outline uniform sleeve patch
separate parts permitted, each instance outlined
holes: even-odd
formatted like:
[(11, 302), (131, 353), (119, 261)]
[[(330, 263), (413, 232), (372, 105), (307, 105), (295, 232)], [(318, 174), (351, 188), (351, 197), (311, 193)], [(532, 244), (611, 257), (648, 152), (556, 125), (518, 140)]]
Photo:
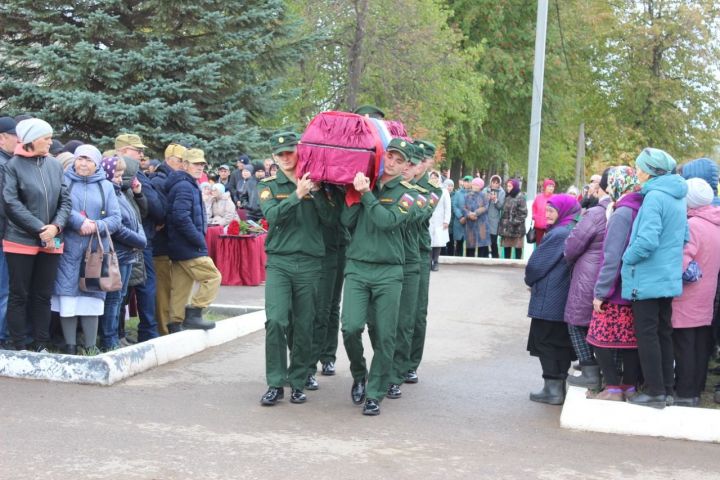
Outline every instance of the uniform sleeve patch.
[(427, 202), (427, 198), (424, 196), (420, 194), (417, 197), (416, 202), (416, 206), (417, 204), (420, 208), (424, 208), (426, 206)]
[(413, 197), (405, 192), (400, 199), (399, 204), (401, 210), (408, 211), (411, 207), (415, 201)]

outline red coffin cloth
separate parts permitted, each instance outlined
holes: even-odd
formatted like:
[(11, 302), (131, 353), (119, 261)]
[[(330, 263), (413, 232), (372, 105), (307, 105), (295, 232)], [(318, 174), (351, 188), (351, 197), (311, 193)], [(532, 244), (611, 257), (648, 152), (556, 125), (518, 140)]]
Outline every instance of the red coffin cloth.
[(351, 113), (330, 111), (318, 114), (310, 123), (302, 136), (298, 149), (298, 177), (309, 172), (312, 180), (344, 185), (351, 185), (357, 172), (362, 172), (374, 182), (377, 169), (377, 163), (383, 152), (383, 145), (375, 126), (365, 117)]
[(390, 133), (393, 138), (399, 137), (407, 140), (411, 140), (409, 136), (403, 123), (399, 121), (390, 120), (386, 120), (385, 123)]
[(208, 250), (208, 256), (217, 264), (216, 257), (217, 259), (217, 245), (219, 241), (219, 237), (225, 232), (222, 226), (212, 226), (208, 227), (205, 238)]
[(257, 237), (249, 236), (221, 236), (218, 241), (217, 258), (216, 265), (222, 276), (221, 284), (234, 286), (249, 285), (253, 286), (261, 284), (265, 279), (265, 270), (266, 256), (264, 248), (265, 234)]

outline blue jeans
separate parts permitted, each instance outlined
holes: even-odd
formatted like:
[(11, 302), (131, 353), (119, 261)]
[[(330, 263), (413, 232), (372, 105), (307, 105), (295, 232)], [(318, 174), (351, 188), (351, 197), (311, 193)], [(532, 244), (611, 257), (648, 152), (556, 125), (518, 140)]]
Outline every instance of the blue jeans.
[(5, 341), (8, 339), (7, 323), (6, 317), (9, 292), (9, 276), (5, 257), (0, 244), (0, 341)]
[(138, 342), (146, 341), (159, 336), (155, 315), (156, 301), (156, 278), (152, 255), (152, 247), (144, 249), (143, 254), (146, 277), (145, 284), (134, 286), (136, 295), (139, 319), (138, 330)]
[(119, 264), (122, 281), (122, 286), (121, 291), (107, 292), (104, 305), (104, 313), (99, 319), (101, 335), (101, 347), (108, 350), (119, 347), (118, 329), (120, 309), (122, 305), (122, 301), (127, 293), (131, 270), (132, 270), (132, 264)]

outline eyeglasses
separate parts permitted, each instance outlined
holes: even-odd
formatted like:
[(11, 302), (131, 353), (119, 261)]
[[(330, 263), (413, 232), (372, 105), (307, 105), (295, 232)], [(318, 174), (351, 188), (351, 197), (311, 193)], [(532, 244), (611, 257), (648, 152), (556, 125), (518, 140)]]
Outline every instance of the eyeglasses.
[(144, 149), (130, 146), (131, 147), (126, 147), (137, 152), (141, 154), (145, 153), (144, 152)]

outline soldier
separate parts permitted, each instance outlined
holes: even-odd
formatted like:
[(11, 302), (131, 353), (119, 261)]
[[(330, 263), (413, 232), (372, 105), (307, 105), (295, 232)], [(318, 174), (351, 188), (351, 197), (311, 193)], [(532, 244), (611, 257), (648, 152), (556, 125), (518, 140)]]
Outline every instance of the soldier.
[[(402, 394), (399, 386), (404, 382), (410, 355), (415, 325), (417, 300), (420, 281), (421, 260), (420, 249), (420, 239), (422, 230), (431, 210), (428, 203), (428, 191), (418, 185), (413, 185), (416, 209), (403, 230), (403, 240), (405, 251), (405, 262), (403, 266), (403, 282), (395, 341), (395, 350), (393, 358), (393, 364), (389, 379), (387, 397), (393, 399), (400, 398)], [(414, 184), (417, 168), (423, 160), (423, 151), (419, 148), (414, 148), (408, 167), (403, 173), (403, 179), (410, 184)]]
[[(347, 250), (342, 315), (342, 330), (345, 349), (349, 358), (353, 384), (351, 390), (351, 399), (357, 406), (364, 402), (363, 415), (376, 415), (380, 414), (380, 402), (386, 394), (394, 350), (394, 344), (403, 278), (403, 265), (405, 261), (402, 230), (415, 201), (408, 184), (403, 185), (401, 175), (411, 154), (411, 144), (404, 140), (395, 137), (388, 145), (384, 158), (384, 173), (371, 192), (370, 181), (361, 171), (357, 173), (353, 185), (361, 195), (361, 202), (345, 209), (341, 216), (342, 223), (352, 231), (353, 235)], [(362, 334), (367, 322), (374, 352), (369, 377), (363, 350)]]
[[(317, 289), (322, 275), (321, 268), (325, 250), (320, 222), (328, 222), (331, 216), (328, 202), (316, 183), (312, 182), (307, 174), (301, 178), (296, 177), (298, 135), (293, 132), (283, 132), (274, 135), (270, 140), (273, 156), (280, 166), (277, 175), (263, 179), (259, 185), (260, 206), (269, 225), (266, 242), (267, 262), (267, 274), (265, 291), (266, 305), (266, 336), (265, 340), (267, 391), (261, 398), (261, 405), (271, 406), (284, 397), (284, 385), (289, 382), (291, 389), (290, 402), (295, 403), (305, 403), (306, 396), (303, 392), (308, 376), (308, 368), (313, 362), (312, 354), (313, 324), (316, 312)], [(289, 368), (287, 364), (288, 329), (292, 330)]]
[(421, 257), (420, 268), (420, 282), (419, 286), (416, 317), (410, 357), (405, 374), (405, 383), (418, 383), (417, 369), (422, 359), (424, 347), (427, 322), (427, 313), (431, 259), (431, 242), (429, 230), (429, 220), (442, 192), (438, 185), (434, 185), (430, 183), (427, 172), (431, 168), (435, 152), (435, 147), (432, 143), (416, 139), (415, 143), (423, 153), (424, 160), (417, 167), (415, 176), (416, 184), (429, 192), (428, 201), (430, 208), (426, 210), (427, 216), (423, 222), (423, 227), (420, 231), (420, 253)]
[(363, 105), (355, 109), (354, 113), (360, 115), (365, 116), (370, 118), (381, 119), (385, 119), (385, 113), (379, 108), (372, 105)]

